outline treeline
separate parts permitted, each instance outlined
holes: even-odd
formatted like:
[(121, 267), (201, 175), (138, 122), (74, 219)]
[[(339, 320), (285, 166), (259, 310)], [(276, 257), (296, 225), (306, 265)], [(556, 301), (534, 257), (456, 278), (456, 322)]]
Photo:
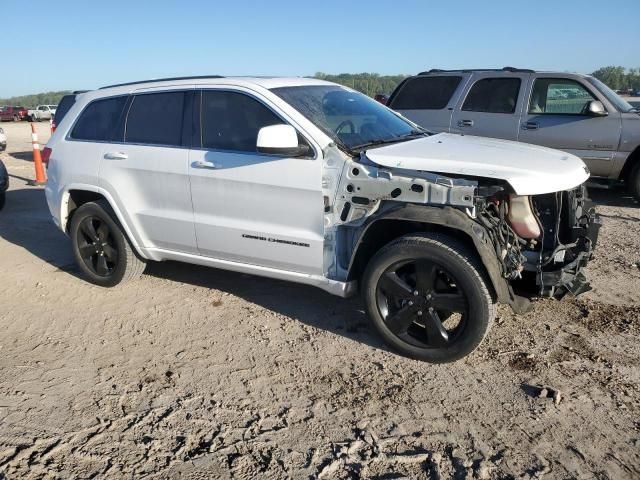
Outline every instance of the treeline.
[(391, 94), (395, 88), (402, 80), (406, 78), (406, 75), (383, 76), (376, 73), (371, 73), (349, 74), (346, 73), (335, 75), (326, 74), (322, 72), (318, 72), (312, 77), (336, 83), (352, 88), (372, 97), (377, 94)]
[[(335, 75), (318, 72), (312, 77), (329, 81), (350, 87), (372, 97), (377, 94), (391, 94), (397, 85), (404, 79), (407, 75), (382, 75), (375, 73), (364, 73), (354, 74), (344, 73)], [(631, 90), (640, 90), (640, 69), (628, 69), (618, 66), (608, 66), (597, 70), (591, 74), (613, 89), (622, 91)], [(0, 106), (18, 105), (30, 107), (42, 104), (58, 104), (60, 99), (70, 91), (57, 91), (0, 99)]]
[(626, 69), (620, 66), (607, 66), (599, 69), (592, 73), (592, 75), (613, 89), (622, 91), (629, 90), (637, 91), (640, 90), (640, 68), (636, 69)]
[(38, 105), (57, 105), (62, 97), (66, 94), (70, 93), (70, 91), (57, 91), (53, 92), (48, 92), (0, 99), (0, 106), (15, 106), (34, 107)]

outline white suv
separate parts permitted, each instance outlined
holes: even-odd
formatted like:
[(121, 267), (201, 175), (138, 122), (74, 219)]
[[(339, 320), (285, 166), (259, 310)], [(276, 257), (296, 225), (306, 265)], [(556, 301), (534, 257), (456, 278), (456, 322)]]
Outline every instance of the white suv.
[(197, 77), (131, 83), (78, 94), (68, 113), (55, 119), (59, 125), (44, 151), (48, 166), (47, 202), (56, 224), (70, 236), (77, 263), (90, 282), (109, 287), (140, 276), (147, 261), (177, 260), (314, 285), (343, 298), (360, 289), (372, 323), (388, 343), (406, 355), (433, 362), (455, 361), (475, 349), (489, 330), (496, 302), (509, 303), (517, 313), (526, 309), (529, 297), (578, 294), (589, 288), (581, 270), (590, 258), (599, 226), (580, 186), (590, 175), (582, 161), (575, 156), (541, 147), (447, 133), (432, 135), (381, 104), (353, 90), (327, 82), (310, 79)]

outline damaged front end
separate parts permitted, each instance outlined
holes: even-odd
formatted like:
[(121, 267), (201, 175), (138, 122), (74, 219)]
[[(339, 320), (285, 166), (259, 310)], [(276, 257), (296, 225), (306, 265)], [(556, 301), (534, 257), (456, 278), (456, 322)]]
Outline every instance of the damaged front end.
[[(356, 160), (345, 160), (326, 151), (323, 181), (325, 196), (325, 277), (341, 281), (354, 281), (369, 257), (377, 247), (401, 234), (427, 229), (457, 231), (463, 239), (471, 241), (484, 265), (498, 301), (509, 305), (519, 314), (529, 309), (529, 299), (542, 296), (560, 298), (569, 293), (578, 295), (590, 289), (582, 270), (592, 257), (600, 223), (587, 197), (584, 186), (556, 193), (532, 195), (517, 195), (507, 181), (456, 174), (443, 174), (417, 170), (383, 167), (371, 161), (363, 154)], [(375, 229), (378, 224), (389, 225), (389, 229)]]
[(568, 293), (579, 295), (591, 289), (582, 270), (591, 259), (597, 240), (600, 221), (586, 195), (586, 187), (580, 186), (575, 189), (543, 195), (525, 196), (508, 195), (503, 191), (496, 192), (488, 191), (484, 197), (479, 197), (478, 220), (487, 230), (496, 249), (496, 253), (502, 264), (504, 278), (509, 280), (514, 291), (518, 296), (529, 297), (540, 296), (561, 298)]

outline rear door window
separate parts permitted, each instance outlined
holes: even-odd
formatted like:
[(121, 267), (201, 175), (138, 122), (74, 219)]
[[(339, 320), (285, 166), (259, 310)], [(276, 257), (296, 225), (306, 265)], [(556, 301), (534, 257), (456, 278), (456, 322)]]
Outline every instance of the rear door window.
[(530, 100), (529, 109), (529, 114), (551, 114), (582, 115), (587, 114), (589, 103), (596, 99), (586, 88), (576, 81), (565, 79), (539, 78), (535, 80)]
[(468, 94), (462, 107), (462, 111), (493, 113), (498, 113), (511, 114), (515, 112), (521, 84), (520, 78), (486, 78), (478, 81), (473, 85)]
[(399, 110), (428, 109), (437, 110), (445, 108), (462, 80), (461, 76), (420, 76), (407, 79), (389, 101), (390, 108)]
[(76, 123), (71, 134), (71, 138), (80, 140), (99, 141), (109, 141), (113, 139), (116, 127), (121, 117), (125, 105), (127, 101), (127, 96), (120, 96), (96, 100), (90, 103), (81, 114)]
[(284, 124), (283, 120), (261, 102), (243, 93), (226, 91), (204, 90), (202, 94), (201, 107), (201, 144), (203, 148), (218, 150), (225, 150), (256, 153), (256, 148), (258, 131), (263, 127), (273, 125)]
[(154, 145), (177, 146), (182, 146), (183, 113), (185, 101), (185, 92), (179, 91), (135, 95), (126, 120), (125, 143), (133, 143)]

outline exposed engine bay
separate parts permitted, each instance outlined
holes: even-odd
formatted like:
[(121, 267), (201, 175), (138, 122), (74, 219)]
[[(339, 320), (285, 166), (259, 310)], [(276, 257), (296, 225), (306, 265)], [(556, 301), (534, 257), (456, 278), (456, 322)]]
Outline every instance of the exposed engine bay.
[(341, 280), (348, 279), (355, 255), (363, 243), (367, 244), (366, 231), (376, 220), (394, 218), (460, 230), (472, 238), (496, 286), (496, 276), (509, 292), (512, 307), (521, 299), (543, 296), (563, 297), (567, 292), (578, 295), (590, 289), (582, 270), (591, 258), (600, 224), (582, 185), (571, 190), (532, 196), (515, 195), (507, 182), (501, 180), (395, 169), (381, 167), (363, 156), (357, 161), (346, 161), (338, 176), (338, 169), (333, 170), (334, 175), (322, 177), (326, 194), (335, 193), (333, 197), (325, 196), (325, 273), (327, 277)]
[(527, 296), (552, 296), (559, 298), (569, 292), (578, 295), (590, 289), (581, 270), (591, 257), (600, 224), (586, 195), (586, 187), (580, 186), (572, 190), (533, 196), (513, 196), (503, 190), (484, 197), (478, 197), (477, 218), (490, 235), (503, 268), (503, 276), (511, 281), (515, 292)]

